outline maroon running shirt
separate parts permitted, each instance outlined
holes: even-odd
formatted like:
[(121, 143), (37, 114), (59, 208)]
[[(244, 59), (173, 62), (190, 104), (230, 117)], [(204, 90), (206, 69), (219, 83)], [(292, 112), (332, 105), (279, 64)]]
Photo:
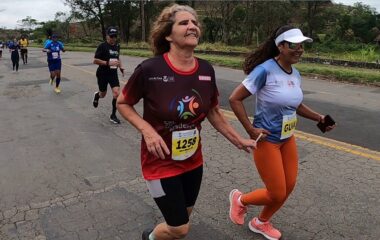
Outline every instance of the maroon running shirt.
[(203, 161), (200, 137), (201, 123), (207, 115), (209, 110), (218, 105), (218, 92), (215, 81), (215, 73), (213, 68), (207, 61), (196, 58), (196, 65), (194, 69), (188, 72), (184, 72), (177, 69), (172, 65), (166, 54), (143, 61), (137, 67), (125, 86), (122, 92), (128, 105), (135, 105), (140, 99), (144, 99), (144, 108), (143, 119), (152, 125), (152, 126), (164, 140), (170, 150), (170, 154), (163, 159), (158, 158), (148, 152), (144, 139), (142, 139), (141, 148), (141, 158), (142, 170), (144, 178), (148, 180), (152, 180), (175, 176), (194, 169), (202, 165)]

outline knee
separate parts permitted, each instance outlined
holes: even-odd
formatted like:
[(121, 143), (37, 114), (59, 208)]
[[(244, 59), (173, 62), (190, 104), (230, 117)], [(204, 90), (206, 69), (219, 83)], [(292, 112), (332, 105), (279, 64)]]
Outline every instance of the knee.
[(281, 203), (285, 201), (287, 197), (287, 192), (285, 188), (279, 191), (273, 192), (270, 193), (270, 199), (271, 199), (273, 203)]
[(169, 231), (173, 238), (177, 239), (181, 239), (185, 238), (189, 231), (190, 227), (189, 223), (176, 227), (172, 227), (170, 226), (168, 227)]
[(107, 92), (106, 91), (104, 92), (100, 92), (99, 90), (99, 94), (100, 98), (104, 98), (106, 96)]

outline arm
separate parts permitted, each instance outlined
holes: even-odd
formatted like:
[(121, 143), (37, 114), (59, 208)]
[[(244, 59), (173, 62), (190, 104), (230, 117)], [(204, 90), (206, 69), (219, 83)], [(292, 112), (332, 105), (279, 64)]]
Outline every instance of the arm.
[(210, 110), (208, 114), (207, 117), (209, 121), (216, 130), (217, 130), (233, 144), (238, 148), (241, 149), (245, 150), (246, 152), (250, 152), (250, 148), (251, 149), (256, 147), (256, 143), (254, 140), (250, 139), (245, 139), (241, 137), (229, 123), (225, 118), (220, 109), (218, 105), (211, 109)]
[(61, 51), (64, 52), (65, 52), (64, 46), (62, 42), (59, 42)]
[(101, 66), (119, 66), (120, 61), (110, 62), (111, 61), (102, 60), (98, 58), (95, 57), (93, 61), (93, 63), (98, 65)]
[(109, 61), (103, 60), (101, 58), (107, 59), (104, 57), (106, 54), (104, 48), (104, 44), (101, 44), (97, 47), (94, 58), (93, 63), (98, 65), (101, 66), (109, 66)]
[(119, 66), (120, 72), (121, 72), (123, 77), (124, 77), (124, 73), (125, 69), (122, 63), (121, 59), (119, 59)]
[(117, 101), (117, 108), (120, 114), (136, 128), (142, 134), (147, 146), (149, 152), (155, 156), (165, 160), (165, 154), (167, 155), (171, 154), (166, 144), (162, 138), (151, 125), (140, 116), (136, 111), (134, 107), (128, 104), (123, 94), (119, 94)]
[(120, 56), (120, 51), (121, 53), (120, 49), (120, 45), (118, 43), (118, 50), (119, 54), (118, 61), (119, 65), (118, 66), (120, 70), (120, 73), (121, 71), (123, 78), (124, 76), (124, 72), (125, 68), (123, 66)]
[(230, 105), (235, 114), (243, 126), (246, 131), (252, 139), (257, 139), (261, 132), (264, 139), (270, 132), (264, 129), (254, 128), (251, 123), (248, 117), (247, 113), (243, 104), (243, 100), (252, 95), (251, 94), (248, 90), (247, 90), (243, 84), (240, 84), (233, 92), (229, 98)]
[(93, 63), (98, 65), (101, 66), (109, 66), (109, 62), (107, 61), (95, 58), (94, 57)]
[(298, 115), (299, 115), (305, 118), (318, 122), (322, 121), (322, 120), (324, 117), (324, 115), (322, 115), (314, 111), (310, 108), (304, 104), (302, 102), (298, 107), (296, 111)]
[(43, 50), (41, 51), (46, 52), (48, 53), (52, 51), (50, 49), (51, 45), (50, 42), (49, 42), (45, 44)]
[[(325, 116), (318, 113), (314, 111), (303, 103), (301, 103), (297, 109), (297, 114), (303, 117), (317, 122), (321, 122), (324, 123), (324, 120)], [(328, 126), (326, 129), (326, 131), (331, 131), (337, 125), (332, 125), (334, 126)]]

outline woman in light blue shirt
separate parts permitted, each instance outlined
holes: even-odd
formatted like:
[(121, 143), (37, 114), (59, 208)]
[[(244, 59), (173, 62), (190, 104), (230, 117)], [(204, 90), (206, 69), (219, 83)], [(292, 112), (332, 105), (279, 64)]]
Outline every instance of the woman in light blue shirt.
[[(282, 26), (275, 31), (270, 38), (245, 59), (244, 70), (248, 75), (240, 85), (235, 89), (230, 97), (231, 108), (253, 140), (261, 137), (254, 152), (254, 161), (257, 169), (266, 187), (244, 194), (236, 189), (232, 190), (230, 194), (230, 219), (236, 224), (243, 224), (248, 205), (265, 206), (259, 216), (252, 219), (248, 225), (251, 231), (258, 233), (271, 240), (280, 239), (281, 235), (280, 231), (273, 227), (269, 220), (282, 206), (294, 188), (296, 181), (298, 169), (298, 155), (294, 133), (297, 122), (297, 114), (301, 116), (317, 122), (324, 122), (325, 116), (314, 111), (302, 103), (303, 97), (301, 86), (301, 77), (299, 73), (293, 66), (300, 58), (304, 51), (303, 42), (312, 42), (312, 39), (304, 36), (300, 29), (289, 26)], [(253, 125), (249, 120), (242, 101), (251, 95), (256, 95), (256, 108)], [(336, 125), (328, 126), (327, 131), (331, 130)]]

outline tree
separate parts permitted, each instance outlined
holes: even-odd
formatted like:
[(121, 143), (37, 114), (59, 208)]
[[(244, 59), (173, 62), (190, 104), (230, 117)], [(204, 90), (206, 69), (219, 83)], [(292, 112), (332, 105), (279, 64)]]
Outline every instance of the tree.
[(144, 0), (140, 0), (140, 16), (141, 32), (141, 41), (145, 41), (146, 39), (145, 35), (146, 31), (145, 26), (145, 15), (144, 2), (145, 2)]
[(60, 34), (64, 34), (64, 36), (62, 36), (66, 41), (70, 39), (70, 21), (72, 20), (73, 16), (74, 15), (68, 15), (67, 13), (61, 12), (57, 12), (55, 16), (55, 19), (57, 23), (56, 31), (62, 33)]
[(95, 19), (97, 23), (99, 23), (101, 29), (103, 41), (104, 40), (105, 42), (106, 38), (106, 32), (104, 18), (104, 9), (106, 2), (105, 0), (65, 0), (66, 4), (68, 4), (71, 8), (72, 12), (76, 13), (78, 17), (79, 16), (83, 16), (81, 17), (86, 20), (91, 19)]
[(375, 36), (374, 35), (371, 31), (372, 28), (376, 27), (376, 11), (368, 5), (367, 5), (360, 3), (355, 3), (353, 10), (351, 12), (351, 26), (356, 38), (366, 43), (372, 42)]
[(127, 42), (129, 41), (131, 32), (132, 25), (139, 15), (139, 8), (137, 2), (130, 1), (126, 0), (121, 0), (119, 1), (110, 1), (105, 5), (104, 14), (104, 18), (106, 23), (112, 25), (117, 26), (119, 30), (122, 41)]
[(30, 31), (35, 28), (35, 27), (39, 25), (39, 24), (37, 20), (32, 18), (31, 16), (30, 16), (25, 17), (27, 18), (17, 21), (21, 23), (21, 27), (22, 25), (25, 29)]

